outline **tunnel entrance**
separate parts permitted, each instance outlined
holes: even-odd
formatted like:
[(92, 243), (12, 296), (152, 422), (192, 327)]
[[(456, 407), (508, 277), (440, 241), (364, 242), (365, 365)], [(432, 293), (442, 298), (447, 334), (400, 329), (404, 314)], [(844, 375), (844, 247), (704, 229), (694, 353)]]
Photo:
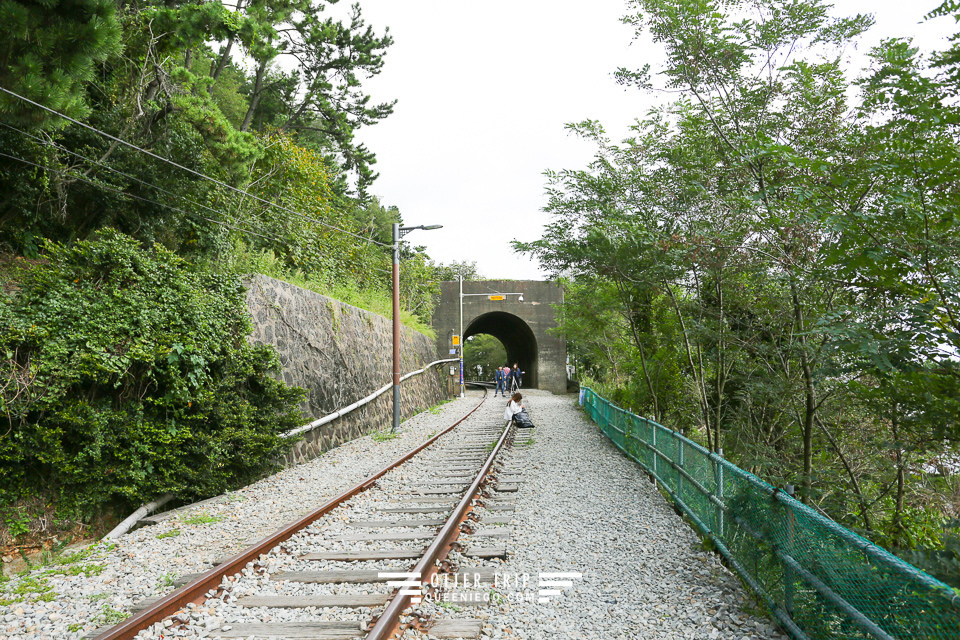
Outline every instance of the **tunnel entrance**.
[(524, 388), (536, 388), (538, 384), (538, 349), (536, 337), (527, 323), (515, 315), (500, 310), (483, 314), (473, 319), (464, 329), (464, 340), (476, 334), (489, 334), (499, 340), (506, 351), (507, 361), (499, 364), (513, 367), (516, 362), (523, 374), (522, 379)]
[(502, 343), (510, 367), (516, 362), (524, 373), (522, 387), (543, 389), (558, 394), (567, 392), (566, 357), (566, 343), (563, 335), (551, 330), (558, 328), (555, 308), (563, 304), (563, 289), (555, 283), (538, 281), (491, 280), (472, 281), (446, 281), (440, 283), (440, 297), (433, 316), (432, 325), (437, 337), (437, 348), (439, 357), (455, 356), (458, 352), (457, 340), (480, 334), (489, 334)]

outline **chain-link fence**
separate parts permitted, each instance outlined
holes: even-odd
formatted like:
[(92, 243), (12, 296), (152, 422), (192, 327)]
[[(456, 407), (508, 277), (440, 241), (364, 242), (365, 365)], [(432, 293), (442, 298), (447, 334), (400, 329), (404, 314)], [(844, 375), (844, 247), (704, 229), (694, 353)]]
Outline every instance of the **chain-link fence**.
[(611, 441), (656, 478), (678, 506), (712, 542), (791, 634), (798, 639), (861, 638), (925, 640), (929, 639), (960, 640), (960, 593), (797, 501), (784, 491), (777, 489), (676, 432), (613, 405), (588, 388), (581, 389), (580, 402)]

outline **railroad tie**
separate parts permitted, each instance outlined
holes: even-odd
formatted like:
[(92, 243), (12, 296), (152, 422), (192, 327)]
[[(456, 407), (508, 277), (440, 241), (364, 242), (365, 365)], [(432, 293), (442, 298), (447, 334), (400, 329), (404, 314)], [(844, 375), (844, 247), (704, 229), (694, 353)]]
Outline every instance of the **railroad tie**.
[(382, 594), (327, 595), (303, 596), (245, 596), (238, 599), (238, 604), (245, 607), (300, 608), (314, 607), (323, 608), (341, 607), (346, 608), (357, 608), (381, 606), (387, 602), (389, 594)]
[(321, 640), (349, 640), (363, 636), (367, 621), (323, 621), (317, 622), (257, 623), (240, 623), (232, 625), (228, 630), (219, 629), (211, 633), (212, 637), (229, 638), (271, 637), (286, 638), (292, 640), (298, 639)]

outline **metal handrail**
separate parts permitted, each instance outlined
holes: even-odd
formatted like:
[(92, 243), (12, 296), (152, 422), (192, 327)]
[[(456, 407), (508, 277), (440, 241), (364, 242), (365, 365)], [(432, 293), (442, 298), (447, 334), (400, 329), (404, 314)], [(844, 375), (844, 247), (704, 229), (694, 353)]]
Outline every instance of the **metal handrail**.
[[(302, 426), (280, 434), (280, 437), (287, 438), (293, 437), (321, 426), (329, 423), (367, 404), (392, 388), (394, 383), (390, 382), (371, 394), (345, 407)], [(434, 366), (449, 362), (459, 362), (459, 359), (454, 358), (434, 361), (423, 368), (406, 374), (399, 379), (402, 381), (422, 373)]]
[(375, 473), (294, 522), (286, 525), (277, 531), (197, 577), (186, 585), (168, 594), (150, 606), (97, 636), (95, 640), (131, 640), (141, 631), (171, 615), (191, 602), (201, 602), (208, 591), (216, 589), (224, 576), (237, 573), (252, 561), (294, 535), (334, 509), (350, 498), (373, 486), (381, 477), (396, 467), (404, 463), (454, 429), (476, 411), (485, 403), (485, 396), (477, 405), (455, 423), (416, 447)]

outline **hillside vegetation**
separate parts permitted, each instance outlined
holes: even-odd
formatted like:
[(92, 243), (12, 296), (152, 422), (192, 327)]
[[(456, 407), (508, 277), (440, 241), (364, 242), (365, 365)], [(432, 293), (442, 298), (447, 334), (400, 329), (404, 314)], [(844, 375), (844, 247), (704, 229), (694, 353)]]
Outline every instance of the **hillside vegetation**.
[[(568, 284), (563, 328), (583, 380), (619, 404), (683, 432), (779, 486), (796, 485), (799, 498), (873, 540), (911, 557), (910, 548), (936, 548), (935, 561), (949, 563), (959, 585), (957, 523), (960, 512), (960, 219), (957, 214), (960, 201), (960, 45), (926, 56), (910, 41), (890, 39), (868, 53), (868, 69), (850, 69), (845, 61), (873, 20), (868, 16), (844, 17), (822, 0), (740, 2), (632, 0), (626, 22), (663, 49), (663, 67), (618, 70), (622, 85), (663, 93), (663, 105), (635, 122), (628, 139), (614, 143), (595, 120), (569, 125), (572, 132), (596, 145), (596, 158), (588, 167), (550, 171), (548, 211), (553, 219), (541, 241), (517, 245)], [(951, 21), (960, 8), (951, 0), (932, 14)]]
[[(61, 533), (125, 513), (145, 500), (170, 491), (181, 501), (223, 492), (270, 470), (280, 443), (277, 434), (301, 423), (297, 405), (301, 392), (276, 381), (277, 360), (270, 349), (248, 345), (249, 326), (240, 282), (242, 275), (259, 271), (384, 314), (391, 311), (392, 224), (402, 222), (400, 212), (370, 196), (376, 156), (355, 139), (355, 132), (390, 115), (393, 103), (373, 101), (363, 83), (380, 72), (392, 38), (365, 25), (360, 9), (328, 1), (148, 2), (0, 2), (0, 242), (3, 290), (0, 313), (0, 543), (47, 545)], [(401, 307), (406, 324), (427, 332), (440, 280), (452, 277), (452, 269), (436, 265), (422, 251), (401, 243)]]

